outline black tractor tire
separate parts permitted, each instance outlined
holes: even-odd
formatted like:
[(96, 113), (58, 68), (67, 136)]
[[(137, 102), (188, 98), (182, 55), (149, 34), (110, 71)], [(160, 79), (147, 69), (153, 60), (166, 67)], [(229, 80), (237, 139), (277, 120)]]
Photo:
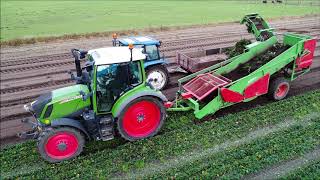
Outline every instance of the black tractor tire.
[(53, 128), (49, 128), (44, 130), (40, 135), (37, 142), (38, 150), (41, 156), (47, 161), (51, 163), (55, 163), (60, 162), (66, 160), (72, 159), (79, 155), (83, 150), (83, 149), (85, 142), (85, 138), (82, 133), (78, 130), (74, 128), (68, 127), (57, 127)]
[(284, 99), (287, 95), (290, 89), (290, 82), (286, 79), (283, 77), (278, 77), (274, 79), (270, 82), (268, 93), (268, 96), (270, 99), (278, 101)]
[[(148, 78), (151, 73), (153, 72), (157, 72), (164, 76), (165, 83), (164, 81), (163, 85), (158, 85), (161, 87), (158, 87), (154, 86), (154, 88), (158, 90), (162, 90), (166, 88), (166, 87), (169, 83), (170, 79), (169, 77), (169, 73), (167, 69), (164, 65), (154, 65), (156, 66), (152, 66), (146, 69), (146, 78), (148, 83)], [(153, 85), (152, 81), (151, 84)], [(154, 81), (156, 81), (155, 79)]]
[(164, 106), (162, 102), (156, 98), (149, 96), (145, 96), (136, 99), (129, 103), (127, 105), (121, 113), (117, 121), (117, 129), (121, 137), (129, 141), (134, 141), (151, 137), (157, 134), (161, 129), (165, 121), (166, 115), (166, 111)]

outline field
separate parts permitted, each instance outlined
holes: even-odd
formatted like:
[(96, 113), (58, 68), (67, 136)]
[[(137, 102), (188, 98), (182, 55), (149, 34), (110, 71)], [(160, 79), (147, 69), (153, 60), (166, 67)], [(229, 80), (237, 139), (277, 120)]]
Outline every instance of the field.
[[(285, 0), (283, 4), (263, 4), (259, 1), (163, 1), (127, 1), (1, 1), (1, 23), (0, 118), (0, 137), (1, 143), (0, 158), (1, 168), (0, 179), (45, 179), (53, 177), (57, 179), (164, 179), (183, 179), (188, 178), (219, 179), (317, 179), (320, 175), (320, 27), (319, 0), (307, 1)], [(166, 58), (171, 80), (167, 88), (162, 92), (169, 100), (173, 99), (178, 88), (177, 80), (187, 73), (173, 71), (177, 68), (176, 52), (189, 52), (201, 49), (214, 49), (231, 47), (241, 39), (255, 40), (252, 34), (248, 34), (246, 27), (238, 22), (246, 13), (258, 12), (267, 19), (281, 41), (283, 33), (294, 33), (310, 35), (317, 40), (313, 63), (309, 72), (291, 83), (291, 87), (287, 99), (274, 103), (264, 95), (250, 102), (237, 104), (219, 111), (215, 114), (197, 121), (191, 112), (179, 113), (170, 113), (163, 128), (158, 135), (152, 138), (135, 142), (128, 142), (118, 137), (111, 141), (89, 142), (80, 156), (73, 160), (55, 164), (49, 164), (40, 157), (34, 141), (22, 141), (15, 134), (28, 129), (22, 125), (21, 120), (31, 115), (23, 109), (23, 105), (34, 100), (40, 95), (55, 89), (75, 84), (67, 72), (75, 70), (74, 61), (70, 53), (71, 47), (87, 50), (111, 45), (110, 32), (119, 31), (120, 37), (131, 33), (151, 36), (162, 41), (160, 51)]]
[[(41, 43), (16, 47), (6, 47), (1, 49), (1, 92), (0, 97), (1, 101), (1, 119), (0, 123), (1, 127), (1, 139), (3, 143), (12, 142), (17, 142), (16, 133), (21, 131), (23, 127), (20, 120), (31, 115), (23, 109), (23, 105), (32, 101), (40, 95), (51, 90), (67, 86), (74, 84), (67, 71), (74, 70), (74, 62), (70, 54), (70, 49), (75, 48), (90, 49), (105, 46), (111, 46), (111, 41), (110, 37), (105, 38), (98, 37), (87, 39), (46, 43)], [(246, 28), (238, 23), (234, 23), (225, 25), (198, 27), (154, 33), (151, 35), (163, 41), (161, 48), (161, 53), (165, 54), (169, 64), (169, 71), (177, 67), (175, 59), (175, 55), (177, 51), (193, 51), (199, 48), (218, 48), (231, 46), (242, 38), (253, 39), (252, 35), (248, 34)], [(308, 34), (314, 36), (319, 41), (320, 24), (318, 20), (319, 16), (314, 17), (294, 18), (288, 18), (280, 20), (275, 20), (271, 22), (272, 27), (276, 28), (278, 33), (294, 32)], [(319, 70), (320, 65), (319, 56), (319, 42), (316, 50), (314, 63), (311, 72), (303, 76), (293, 83), (289, 96), (300, 94), (320, 87)], [(186, 74), (182, 73), (171, 73), (172, 80), (168, 88), (162, 92), (170, 99), (174, 98), (177, 88), (177, 80)], [(251, 106), (245, 105), (234, 109), (247, 109)], [(257, 104), (265, 102), (262, 98)]]
[[(2, 179), (19, 177), (43, 179), (49, 177), (62, 178), (90, 178), (94, 177), (103, 178), (177, 178), (198, 177), (231, 179), (250, 178), (256, 178), (269, 172), (269, 176), (263, 176), (272, 178), (289, 177), (293, 178), (302, 177), (319, 177), (320, 143), (320, 91), (316, 90), (299, 96), (292, 97), (286, 100), (269, 104), (234, 114), (230, 114), (216, 119), (195, 124), (192, 120), (193, 116), (186, 113), (173, 113), (168, 119), (166, 125), (159, 135), (150, 139), (131, 143), (118, 139), (108, 142), (94, 142), (89, 144), (81, 156), (71, 161), (58, 164), (48, 164), (41, 160), (33, 142), (27, 142), (3, 149), (0, 153), (0, 158), (2, 165), (1, 169)], [(277, 176), (274, 169), (281, 169), (281, 174)], [(310, 159), (296, 164), (299, 159)]]
[(209, 24), (223, 22), (239, 21), (242, 16), (249, 13), (258, 12), (265, 18), (271, 18), (287, 16), (296, 16), (319, 13), (319, 6), (312, 6), (308, 3), (302, 5), (270, 4), (272, 3), (264, 4), (254, 1), (250, 3), (246, 1), (146, 1), (89, 1), (79, 1), (75, 2), (71, 1), (1, 1), (1, 41), (5, 41), (20, 38), (26, 38), (48, 36), (59, 36), (65, 34), (77, 34), (112, 31), (119, 30), (127, 30), (157, 27), (181, 26), (203, 24)]

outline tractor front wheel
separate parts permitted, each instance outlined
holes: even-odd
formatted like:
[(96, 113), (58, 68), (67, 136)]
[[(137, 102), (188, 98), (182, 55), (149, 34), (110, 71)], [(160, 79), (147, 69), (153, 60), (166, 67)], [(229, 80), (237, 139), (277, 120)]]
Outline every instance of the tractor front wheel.
[(77, 156), (82, 152), (84, 145), (85, 141), (84, 137), (81, 133), (81, 132), (73, 128), (65, 127), (60, 127), (54, 129), (52, 128), (44, 130), (40, 136), (38, 140), (38, 149), (42, 157), (46, 160), (52, 163), (60, 162), (61, 161), (71, 159)]
[(124, 110), (120, 115), (117, 123), (117, 127), (120, 134), (125, 140), (133, 141), (146, 138), (151, 137), (157, 134), (161, 128), (164, 122), (166, 115), (165, 109), (163, 104), (157, 99), (152, 97), (141, 97), (129, 103)]
[(147, 82), (151, 82), (150, 83), (155, 89), (159, 90), (163, 90), (169, 82), (169, 75), (168, 71), (164, 65), (157, 65), (147, 68), (146, 72), (147, 78)]
[(276, 100), (280, 100), (284, 99), (287, 95), (289, 91), (290, 87), (290, 84), (288, 80), (283, 77), (281, 77), (274, 79), (270, 84), (268, 94), (271, 99)]

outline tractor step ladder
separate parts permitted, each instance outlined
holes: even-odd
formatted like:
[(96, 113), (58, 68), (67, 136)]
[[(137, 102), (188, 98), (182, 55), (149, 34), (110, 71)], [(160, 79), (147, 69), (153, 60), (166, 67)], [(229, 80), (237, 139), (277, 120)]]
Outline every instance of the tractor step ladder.
[(231, 80), (218, 74), (212, 73), (204, 73), (206, 74), (201, 74), (196, 77), (184, 85), (183, 84), (183, 89), (184, 89), (189, 93), (191, 94), (199, 100), (201, 100), (217, 89), (230, 83), (232, 81)]
[(106, 116), (101, 118), (99, 124), (100, 122), (100, 139), (104, 141), (106, 141), (110, 140), (114, 138), (114, 129), (113, 120), (111, 116)]

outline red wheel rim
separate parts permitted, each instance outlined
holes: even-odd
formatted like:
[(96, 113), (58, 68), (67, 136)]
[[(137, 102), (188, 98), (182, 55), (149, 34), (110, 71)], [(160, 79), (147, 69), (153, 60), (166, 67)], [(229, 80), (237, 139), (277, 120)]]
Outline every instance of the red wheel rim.
[(160, 123), (161, 114), (160, 111), (159, 107), (154, 103), (146, 100), (135, 103), (135, 104), (128, 108), (123, 117), (123, 128), (124, 130), (129, 136), (139, 138), (148, 136), (156, 130)]
[(78, 148), (78, 141), (77, 137), (73, 134), (68, 132), (60, 132), (50, 137), (47, 142), (45, 146), (45, 150), (48, 156), (55, 159), (64, 159), (70, 157), (75, 154)]
[(284, 84), (280, 84), (278, 87), (277, 92), (276, 90), (276, 95), (277, 97), (281, 97), (285, 96), (285, 95), (287, 92), (288, 88), (287, 84), (283, 83)]

